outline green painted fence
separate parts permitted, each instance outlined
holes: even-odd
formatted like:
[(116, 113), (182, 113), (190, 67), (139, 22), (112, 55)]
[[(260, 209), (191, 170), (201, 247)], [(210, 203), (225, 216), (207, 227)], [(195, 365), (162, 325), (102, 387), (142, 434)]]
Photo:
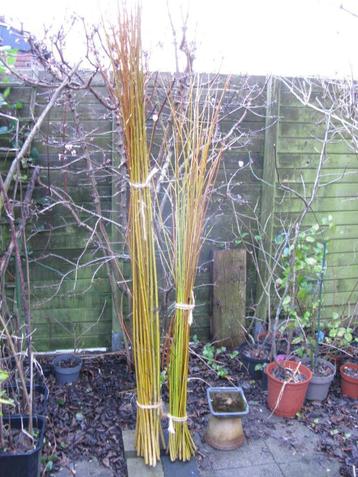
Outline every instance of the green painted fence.
[[(214, 249), (233, 246), (238, 235), (231, 202), (227, 197), (227, 184), (229, 180), (240, 211), (240, 230), (255, 233), (255, 223), (252, 219), (253, 210), (263, 221), (268, 212), (295, 214), (301, 210), (301, 201), (293, 194), (282, 194), (279, 188), (272, 187), (279, 180), (300, 191), (303, 178), (307, 188), (311, 187), (324, 133), (321, 115), (299, 104), (280, 83), (265, 85), (265, 78), (253, 78), (265, 89), (257, 97), (252, 111), (246, 115), (240, 127), (246, 135), (247, 145), (227, 151), (218, 177), (217, 189), (210, 210), (210, 231), (203, 247), (197, 281), (193, 332), (206, 340), (210, 335), (210, 317), (212, 310), (212, 254)], [(65, 205), (58, 204), (34, 220), (27, 230), (30, 254), (31, 288), (31, 303), (35, 346), (39, 351), (79, 347), (107, 347), (111, 345), (112, 329), (117, 329), (107, 268), (103, 263), (103, 256), (83, 224), (79, 226)], [(96, 210), (86, 167), (85, 152), (89, 154), (96, 167), (95, 174), (104, 214), (119, 222), (123, 222), (123, 205), (114, 194), (122, 185), (114, 182), (109, 167), (118, 163), (118, 152), (113, 132), (113, 118), (92, 94), (76, 92), (60, 100), (48, 117), (33, 147), (33, 162), (41, 166), (42, 186), (36, 189), (35, 198), (42, 209), (48, 206), (48, 184), (71, 196), (82, 209), (78, 209), (78, 218), (94, 225), (96, 218), (89, 218), (85, 210)], [(336, 225), (329, 243), (328, 268), (324, 291), (324, 316), (328, 316), (335, 310), (353, 316), (358, 298), (358, 259), (356, 254), (358, 231), (358, 157), (349, 144), (337, 140), (328, 145), (323, 180), (332, 183), (320, 188), (313, 210), (321, 217), (331, 214)], [(11, 83), (11, 101), (20, 101), (25, 105), (21, 111), (22, 123), (31, 122), (32, 115), (38, 116), (48, 101), (50, 92), (43, 88), (29, 88), (17, 83)], [(253, 264), (248, 255), (247, 308), (252, 315), (257, 293), (257, 278)], [(115, 245), (116, 250), (122, 250), (125, 237), (108, 222), (106, 228)], [(77, 147), (78, 131), (76, 127), (76, 119), (87, 136), (86, 151)], [(243, 112), (239, 110), (229, 114), (221, 126), (223, 131), (228, 130)], [(12, 155), (2, 153), (1, 168), (6, 171)], [(125, 277), (129, 276), (129, 261), (124, 257), (123, 265)], [(97, 80), (96, 90), (106, 95), (103, 84)], [(6, 227), (2, 227), (2, 248), (6, 242)], [(76, 104), (78, 119), (73, 114), (70, 104)], [(314, 217), (309, 213), (306, 223), (312, 223)], [(272, 185), (268, 188), (259, 178), (263, 178)], [(255, 313), (266, 314), (262, 305)], [(242, 79), (234, 77), (233, 84), (239, 84)], [(226, 103), (235, 102), (228, 93)], [(124, 311), (128, 318), (128, 305), (124, 302)], [(71, 161), (75, 161), (70, 168), (64, 166)], [(272, 223), (272, 236), (276, 231)]]

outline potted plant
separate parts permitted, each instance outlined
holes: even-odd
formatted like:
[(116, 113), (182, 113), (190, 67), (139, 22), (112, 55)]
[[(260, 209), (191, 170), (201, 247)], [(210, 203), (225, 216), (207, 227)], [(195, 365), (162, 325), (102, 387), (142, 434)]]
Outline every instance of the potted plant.
[(72, 329), (65, 327), (69, 334), (71, 334), (73, 338), (73, 352), (56, 355), (52, 362), (54, 372), (57, 384), (62, 385), (76, 382), (79, 378), (82, 365), (82, 360), (78, 353), (81, 345), (81, 341), (83, 336), (87, 331), (88, 329), (80, 333), (77, 332), (76, 327)]
[(301, 408), (304, 402), (308, 386), (312, 378), (312, 373), (310, 369), (305, 366), (300, 362), (293, 361), (275, 362), (270, 363), (266, 366), (264, 371), (267, 375), (268, 379), (268, 396), (267, 401), (269, 409), (276, 415), (289, 418), (293, 418)]
[(334, 362), (337, 368), (338, 368), (347, 360), (351, 361), (358, 357), (358, 339), (354, 337), (355, 331), (349, 322), (345, 324), (344, 318), (337, 313), (335, 311), (325, 325), (326, 331), (323, 345), (325, 349), (325, 355), (330, 361)]
[[(327, 246), (326, 242), (321, 240), (319, 225), (315, 224), (307, 230), (299, 231), (292, 244), (283, 255), (283, 271), (282, 276), (278, 282), (279, 286), (285, 290), (286, 294), (282, 301), (282, 308), (288, 319), (287, 327), (291, 330), (288, 350), (301, 358), (303, 364), (311, 370), (313, 375), (308, 387), (306, 399), (323, 401), (327, 396), (330, 385), (334, 378), (336, 370), (335, 365), (319, 356), (320, 346), (323, 341), (324, 335), (321, 329), (320, 319), (322, 302), (323, 279), (326, 269), (326, 262)], [(328, 218), (323, 224), (330, 224)], [(291, 346), (297, 347), (291, 351)]]
[(306, 399), (311, 400), (323, 401), (327, 397), (330, 385), (334, 378), (336, 371), (336, 365), (318, 356), (320, 344), (322, 343), (325, 335), (321, 329), (321, 325), (320, 321), (322, 301), (323, 279), (326, 268), (326, 252), (327, 254), (326, 242), (324, 242), (322, 252), (320, 246), (317, 250), (317, 257), (316, 262), (320, 259), (322, 264), (319, 276), (319, 297), (317, 303), (313, 298), (310, 311), (304, 313), (302, 324), (303, 328), (308, 330), (305, 341), (306, 349), (304, 352), (310, 357), (303, 362), (313, 371), (313, 376), (307, 391)]
[(358, 399), (358, 363), (353, 363), (348, 362), (340, 366), (341, 384), (342, 394), (354, 399)]
[(57, 384), (63, 384), (72, 383), (76, 382), (79, 378), (80, 372), (82, 366), (82, 362), (81, 358), (77, 355), (73, 353), (66, 354), (62, 354), (55, 357), (53, 361), (53, 365)]
[[(1, 412), (0, 431), (0, 475), (8, 477), (38, 477), (40, 465), (40, 457), (43, 443), (45, 428), (45, 417), (41, 416), (32, 416), (30, 426), (30, 416), (16, 415), (2, 416)], [(7, 405), (13, 406), (15, 402), (7, 397), (5, 389), (0, 390), (0, 406)], [(0, 384), (8, 378), (8, 373), (0, 369)], [(31, 433), (27, 431), (31, 429)]]
[(262, 378), (264, 365), (270, 362), (270, 346), (267, 340), (264, 337), (263, 339), (259, 339), (255, 342), (252, 338), (252, 341), (241, 344), (239, 348), (239, 353), (240, 359), (244, 366), (247, 370), (249, 375), (252, 379), (259, 380)]
[(208, 387), (207, 394), (208, 403), (211, 415), (210, 415), (206, 432), (205, 437), (206, 442), (211, 446), (217, 449), (224, 450), (231, 450), (240, 447), (244, 441), (244, 437), (241, 419), (242, 416), (247, 415), (250, 410), (243, 391), (241, 387)]

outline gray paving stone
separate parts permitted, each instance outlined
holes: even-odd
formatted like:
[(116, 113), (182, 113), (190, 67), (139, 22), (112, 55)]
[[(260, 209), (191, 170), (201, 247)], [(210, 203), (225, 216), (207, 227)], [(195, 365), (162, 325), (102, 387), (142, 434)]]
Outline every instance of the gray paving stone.
[(265, 441), (268, 448), (273, 455), (274, 459), (277, 463), (284, 463), (298, 461), (304, 459), (306, 462), (313, 458), (316, 454), (314, 449), (314, 445), (308, 443), (307, 445), (302, 446), (293, 445), (289, 442), (286, 442), (281, 439), (269, 438), (265, 440)]
[(178, 460), (174, 462), (171, 461), (168, 455), (162, 455), (161, 458), (162, 465), (164, 472), (164, 477), (199, 477), (199, 471), (196, 459), (194, 456), (190, 461), (186, 462), (182, 462)]
[[(256, 466), (244, 467), (213, 471), (201, 471), (201, 477), (284, 477), (284, 475), (277, 464), (263, 464), (265, 465)], [(302, 475), (299, 477), (308, 477)]]
[(145, 466), (143, 458), (129, 458), (127, 461), (128, 477), (164, 477), (164, 474), (162, 466), (160, 462), (154, 467)]
[(264, 440), (258, 440), (256, 441), (245, 441), (245, 444), (237, 450), (229, 451), (222, 451), (216, 450), (205, 444), (200, 448), (200, 452), (204, 455), (204, 459), (206, 459), (205, 466), (205, 470), (222, 470), (231, 468), (240, 469), (240, 468), (268, 464), (274, 464), (275, 462), (270, 451), (266, 445)]
[(56, 472), (56, 477), (73, 477), (74, 475), (77, 477), (113, 477), (113, 472), (99, 464), (97, 460), (93, 460), (89, 461), (88, 460), (75, 462), (74, 464), (71, 464), (72, 471), (68, 469), (61, 469), (57, 474)]
[(335, 461), (331, 461), (327, 459), (322, 459), (324, 462), (320, 462), (314, 459), (310, 459), (309, 461), (297, 461), (279, 465), (285, 477), (303, 477), (307, 476), (322, 477), (339, 477), (340, 474), (339, 469), (339, 463)]
[(288, 444), (293, 449), (304, 454), (310, 454), (315, 451), (319, 442), (319, 436), (299, 422), (295, 420), (286, 421), (281, 419), (281, 421), (275, 423), (270, 434), (270, 437), (274, 438), (282, 445)]
[(125, 430), (121, 432), (123, 433), (122, 434), (124, 449), (125, 457), (128, 458), (133, 457), (137, 457), (135, 446), (135, 430)]

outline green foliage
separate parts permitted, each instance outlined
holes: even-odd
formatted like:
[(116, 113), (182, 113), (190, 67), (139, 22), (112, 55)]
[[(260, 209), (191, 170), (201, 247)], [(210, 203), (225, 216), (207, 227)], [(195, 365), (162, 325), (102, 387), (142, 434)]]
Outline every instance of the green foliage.
[(191, 343), (194, 345), (196, 345), (200, 343), (200, 341), (197, 335), (195, 334), (194, 334), (191, 339)]
[[(16, 60), (17, 50), (3, 45), (0, 49), (0, 55), (2, 59), (6, 64), (10, 66), (14, 65)], [(10, 87), (5, 87), (4, 91), (0, 92), (0, 107), (8, 106), (7, 100), (9, 95), (11, 91)], [(0, 63), (0, 79), (2, 83), (8, 82), (7, 67)]]
[(241, 232), (239, 236), (234, 242), (234, 243), (236, 246), (240, 246), (248, 239), (249, 235), (247, 232)]
[(353, 328), (347, 327), (342, 326), (341, 318), (338, 313), (333, 313), (332, 318), (328, 321), (326, 325), (327, 331), (327, 336), (325, 336), (325, 341), (329, 344), (334, 344), (337, 348), (342, 349), (349, 347), (354, 340), (353, 335)]
[[(322, 226), (315, 224), (308, 228), (299, 232), (296, 238), (287, 244), (282, 253), (281, 268), (281, 276), (276, 282), (279, 292), (283, 293), (282, 302), (282, 309), (287, 319), (287, 328), (301, 331), (299, 335), (293, 338), (292, 344), (300, 346), (296, 354), (303, 355), (308, 353), (312, 356), (317, 344), (316, 329), (316, 321), (319, 305), (318, 286), (320, 277), (324, 270), (322, 270), (322, 263), (324, 250), (323, 237), (326, 228), (333, 228), (332, 217), (327, 218), (322, 220)], [(280, 233), (275, 240), (277, 245), (285, 244), (286, 237)]]
[[(6, 397), (6, 395), (5, 391), (0, 389), (0, 405), (14, 405), (13, 400)], [(8, 377), (9, 376), (7, 372), (3, 370), (0, 369), (0, 384), (5, 381)]]
[[(210, 367), (217, 373), (218, 377), (223, 378), (227, 377), (229, 373), (227, 369), (223, 365), (217, 361), (217, 357), (222, 353), (226, 352), (226, 347), (222, 346), (222, 347), (215, 348), (212, 344), (208, 343), (203, 347), (202, 355), (205, 360)], [(233, 357), (237, 356), (235, 351), (230, 355)]]

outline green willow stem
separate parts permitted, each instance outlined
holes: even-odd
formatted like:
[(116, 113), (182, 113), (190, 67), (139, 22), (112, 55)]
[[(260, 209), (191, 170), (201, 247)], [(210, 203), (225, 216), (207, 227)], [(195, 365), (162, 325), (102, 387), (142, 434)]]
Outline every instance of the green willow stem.
[(190, 321), (192, 312), (189, 306), (184, 310), (185, 304), (194, 306), (193, 294), (207, 208), (222, 155), (222, 146), (215, 139), (219, 118), (220, 107), (225, 89), (220, 94), (209, 87), (205, 94), (199, 79), (192, 77), (184, 97), (170, 100), (174, 153), (173, 168), (172, 172), (174, 179), (169, 190), (173, 209), (172, 256), (172, 269), (176, 291), (176, 309), (171, 326), (172, 336), (168, 377), (169, 381), (169, 415), (170, 419), (168, 447), (171, 460), (179, 459), (185, 461), (189, 460), (194, 455), (196, 448), (188, 427), (187, 416), (187, 391), (189, 356)]
[(120, 116), (124, 137), (124, 147), (126, 155), (130, 187), (130, 194), (128, 218), (128, 240), (131, 259), (132, 285), (132, 339), (137, 392), (136, 449), (138, 455), (143, 457), (146, 464), (154, 466), (160, 458), (161, 414), (160, 381), (160, 339), (158, 290), (152, 210), (150, 161), (147, 144), (145, 113), (145, 75), (143, 70), (142, 61), (140, 8), (136, 7), (134, 13), (124, 9), (120, 16), (118, 30), (112, 29), (107, 38), (114, 76), (114, 93), (120, 106)]

